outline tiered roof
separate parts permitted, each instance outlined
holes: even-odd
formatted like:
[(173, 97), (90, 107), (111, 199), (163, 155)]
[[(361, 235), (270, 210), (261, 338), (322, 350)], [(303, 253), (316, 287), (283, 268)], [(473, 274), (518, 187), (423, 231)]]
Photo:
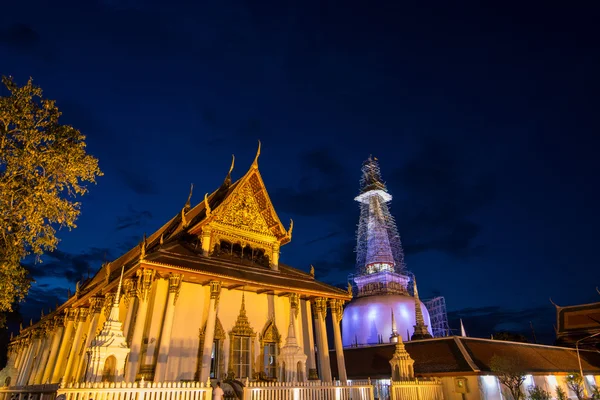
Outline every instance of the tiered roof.
[(232, 183), (231, 176), (233, 164), (222, 185), (210, 194), (206, 194), (201, 202), (191, 207), (191, 194), (182, 209), (174, 214), (173, 218), (130, 250), (112, 262), (104, 264), (93, 277), (77, 285), (77, 292), (54, 311), (33, 325), (22, 330), (24, 334), (57, 316), (62, 315), (66, 308), (86, 305), (92, 296), (114, 291), (117, 287), (122, 266), (125, 279), (134, 277), (137, 269), (141, 267), (151, 267), (160, 273), (183, 272), (185, 281), (204, 284), (215, 278), (223, 282), (223, 288), (242, 288), (260, 293), (267, 292), (282, 295), (297, 293), (304, 298), (324, 297), (348, 300), (352, 297), (348, 292), (315, 280), (313, 275), (281, 263), (274, 269), (255, 260), (224, 255), (204, 254), (200, 243), (203, 230), (213, 229), (230, 230), (233, 236), (245, 235), (254, 242), (280, 246), (290, 243), (293, 223), (287, 231), (279, 219), (271, 202), (258, 167), (259, 150), (249, 170), (239, 179)]
[[(415, 361), (414, 366), (415, 375), (425, 377), (463, 375), (486, 375), (491, 373), (491, 358), (496, 355), (518, 360), (521, 368), (529, 374), (563, 374), (579, 371), (577, 352), (570, 348), (484, 339), (452, 336), (451, 337), (405, 342), (406, 350)], [(395, 344), (386, 344), (373, 346), (343, 349), (348, 379), (389, 379), (391, 375), (389, 360), (394, 356)], [(594, 351), (580, 350), (583, 374), (600, 375), (600, 354)], [(331, 355), (332, 374), (336, 376), (338, 370), (335, 356)]]

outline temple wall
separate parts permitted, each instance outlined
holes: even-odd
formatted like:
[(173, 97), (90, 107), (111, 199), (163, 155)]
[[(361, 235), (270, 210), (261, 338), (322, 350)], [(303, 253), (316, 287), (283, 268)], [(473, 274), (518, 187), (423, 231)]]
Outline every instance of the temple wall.
[(209, 299), (209, 287), (183, 281), (175, 309), (173, 327), (171, 337), (171, 344), (167, 362), (167, 366), (166, 381), (193, 380), (197, 369), (199, 345), (199, 334), (206, 321), (208, 311)]
[(156, 360), (160, 338), (166, 304), (168, 291), (168, 280), (164, 279), (158, 279), (153, 288), (149, 314), (146, 323), (144, 338), (144, 341), (147, 341), (147, 345), (144, 357), (142, 359), (142, 365), (153, 365)]
[(481, 394), (479, 381), (479, 377), (474, 375), (460, 377), (466, 379), (467, 383), (467, 387), (468, 391), (464, 395), (460, 393), (455, 390), (455, 377), (445, 377), (441, 378), (444, 397), (444, 400), (481, 400)]

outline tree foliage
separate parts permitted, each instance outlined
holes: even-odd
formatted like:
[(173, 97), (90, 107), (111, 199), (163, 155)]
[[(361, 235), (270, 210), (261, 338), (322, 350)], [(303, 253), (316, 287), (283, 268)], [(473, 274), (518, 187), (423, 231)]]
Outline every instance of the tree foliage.
[(577, 399), (582, 400), (584, 397), (584, 384), (582, 376), (578, 373), (574, 373), (567, 376), (566, 379), (566, 383), (568, 388), (575, 393)]
[(520, 400), (524, 398), (524, 395), (521, 388), (525, 380), (526, 371), (522, 368), (518, 359), (514, 359), (502, 356), (494, 355), (491, 360), (490, 365), (491, 370), (497, 377), (500, 383), (506, 387), (512, 396), (514, 400)]
[(538, 386), (531, 386), (528, 390), (528, 398), (531, 400), (551, 400), (551, 393)]
[(505, 331), (501, 331), (493, 334), (493, 339), (496, 340), (509, 341), (516, 342), (529, 343), (529, 340), (522, 334), (513, 332)]
[(96, 158), (86, 153), (85, 136), (74, 127), (59, 124), (60, 112), (53, 100), (44, 99), (40, 88), (34, 85), (31, 79), (21, 88), (10, 78), (3, 77), (2, 82), (10, 94), (0, 98), (0, 311), (10, 311), (12, 303), (23, 299), (29, 288), (27, 273), (21, 264), (22, 259), (31, 254), (36, 255), (36, 261), (41, 262), (40, 256), (45, 252), (54, 250), (57, 245), (56, 229), (63, 227), (70, 229), (76, 227), (75, 222), (80, 212), (80, 204), (74, 198), (87, 192), (86, 182), (95, 183), (96, 177), (102, 175)]
[(557, 385), (556, 388), (556, 399), (559, 400), (569, 400), (567, 395), (565, 391), (562, 387)]

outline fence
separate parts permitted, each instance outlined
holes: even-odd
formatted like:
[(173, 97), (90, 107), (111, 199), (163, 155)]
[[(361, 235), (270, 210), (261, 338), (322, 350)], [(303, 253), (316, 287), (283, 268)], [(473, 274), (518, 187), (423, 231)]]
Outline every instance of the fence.
[(122, 382), (116, 383), (77, 383), (71, 384), (57, 390), (57, 400), (212, 400), (212, 388), (203, 383), (195, 382), (143, 382), (129, 383)]
[(390, 389), (390, 400), (443, 400), (442, 382), (436, 379), (429, 380), (409, 379), (411, 380), (392, 381)]
[(45, 385), (39, 385), (17, 386), (0, 388), (0, 400), (54, 400), (58, 389), (58, 384), (49, 384)]
[(319, 381), (308, 381), (306, 382), (247, 382), (244, 391), (243, 400), (373, 400), (373, 386), (369, 383), (351, 383), (349, 384), (338, 381), (330, 383), (323, 383)]

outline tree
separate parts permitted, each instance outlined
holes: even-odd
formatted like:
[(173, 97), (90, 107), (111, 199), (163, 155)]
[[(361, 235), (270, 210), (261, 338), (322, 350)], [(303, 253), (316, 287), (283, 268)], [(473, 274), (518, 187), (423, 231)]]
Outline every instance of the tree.
[(529, 340), (522, 334), (513, 332), (505, 331), (501, 331), (493, 334), (493, 339), (496, 340), (509, 341), (516, 342), (529, 343)]
[(495, 355), (491, 358), (490, 367), (492, 371), (497, 377), (500, 383), (506, 387), (512, 396), (514, 400), (520, 400), (524, 398), (524, 395), (521, 388), (525, 380), (525, 370), (521, 367), (520, 363), (517, 359), (513, 359), (506, 357)]
[(21, 88), (10, 78), (3, 77), (2, 82), (11, 95), (0, 98), (0, 311), (11, 311), (13, 302), (22, 300), (28, 291), (30, 283), (26, 270), (20, 263), (27, 255), (34, 255), (36, 262), (41, 262), (41, 256), (44, 252), (54, 250), (58, 243), (55, 229), (65, 227), (69, 229), (76, 227), (75, 222), (80, 212), (80, 203), (73, 199), (87, 192), (86, 182), (95, 183), (97, 177), (102, 175), (97, 159), (86, 153), (85, 136), (77, 129), (59, 123), (60, 112), (53, 100), (44, 99), (40, 88), (33, 85), (32, 78)]
[(584, 384), (582, 376), (578, 373), (574, 373), (567, 376), (566, 381), (567, 386), (570, 390), (574, 392), (578, 400), (582, 400), (584, 396), (583, 397), (584, 388)]
[(528, 396), (530, 400), (551, 400), (551, 395), (549, 392), (538, 386), (531, 386), (528, 390)]

